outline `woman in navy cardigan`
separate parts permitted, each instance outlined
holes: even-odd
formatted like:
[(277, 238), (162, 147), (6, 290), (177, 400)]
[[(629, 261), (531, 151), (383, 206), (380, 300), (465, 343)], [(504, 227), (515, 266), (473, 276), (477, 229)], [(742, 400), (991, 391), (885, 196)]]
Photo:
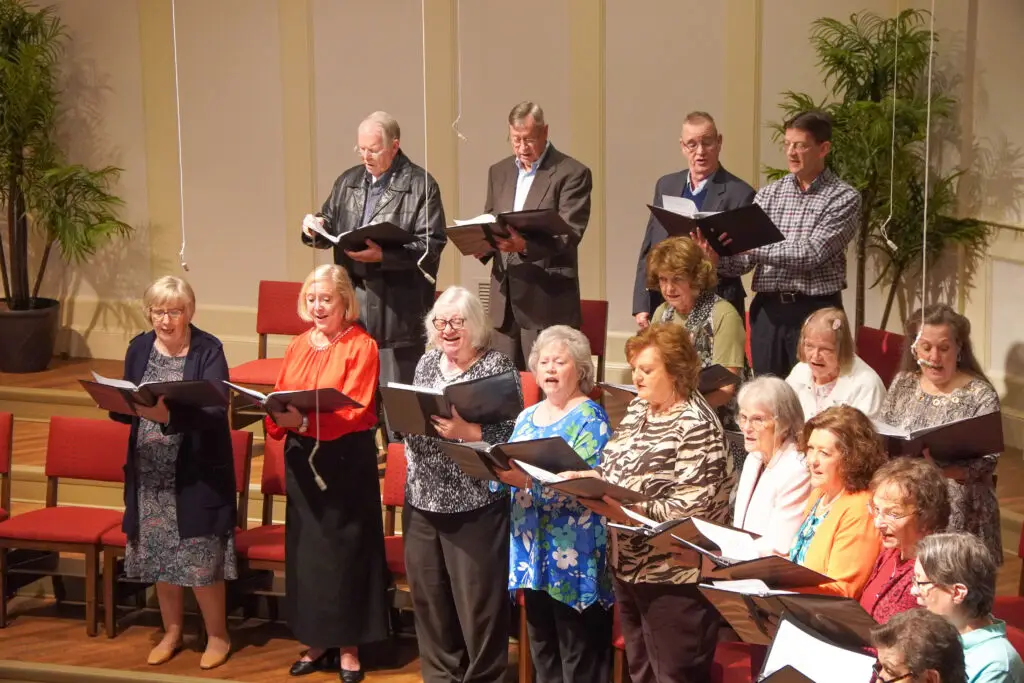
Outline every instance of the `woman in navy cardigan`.
[[(165, 635), (148, 657), (149, 665), (163, 664), (181, 649), (184, 587), (193, 587), (210, 639), (199, 666), (206, 670), (224, 664), (231, 650), (226, 625), (225, 580), (237, 578), (234, 533), (236, 512), (235, 482), (229, 426), (225, 407), (198, 409), (161, 400), (153, 408), (138, 408), (139, 417), (110, 413), (114, 420), (132, 424), (125, 473), (123, 530), (127, 536), (125, 574), (156, 586)], [(167, 275), (153, 283), (144, 294), (144, 309), (154, 328), (133, 338), (126, 353), (124, 378), (132, 383), (205, 379), (220, 385), (228, 376), (228, 367), (220, 340), (190, 324), (195, 308), (194, 292), (184, 280)]]

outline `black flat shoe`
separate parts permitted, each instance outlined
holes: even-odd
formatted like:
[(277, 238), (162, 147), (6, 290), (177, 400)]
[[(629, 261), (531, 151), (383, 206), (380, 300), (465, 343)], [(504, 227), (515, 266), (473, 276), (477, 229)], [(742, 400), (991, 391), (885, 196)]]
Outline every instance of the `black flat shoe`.
[(344, 683), (360, 683), (365, 677), (364, 671), (361, 668), (355, 671), (344, 669), (339, 669), (339, 679)]
[(337, 650), (328, 648), (320, 656), (312, 660), (306, 660), (300, 659), (293, 663), (289, 671), (289, 676), (302, 676), (319, 671), (337, 671), (340, 667), (339, 655)]

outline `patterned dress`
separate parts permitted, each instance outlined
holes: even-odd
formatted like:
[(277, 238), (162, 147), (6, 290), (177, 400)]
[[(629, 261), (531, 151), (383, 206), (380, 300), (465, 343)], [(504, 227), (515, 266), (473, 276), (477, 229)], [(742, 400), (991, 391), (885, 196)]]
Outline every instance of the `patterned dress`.
[[(999, 396), (988, 382), (975, 378), (962, 387), (946, 395), (927, 395), (920, 386), (920, 374), (916, 372), (904, 372), (897, 375), (889, 389), (879, 417), (882, 422), (908, 430), (935, 426), (957, 420), (991, 413), (1000, 410)], [(981, 458), (947, 463), (967, 470), (967, 479), (962, 483), (952, 479), (947, 479), (951, 510), (948, 531), (969, 531), (983, 540), (998, 563), (1002, 564), (1003, 556), (1000, 528), (1000, 513), (992, 476), (995, 470), (998, 453)]]
[[(714, 411), (699, 393), (694, 392), (691, 399), (660, 415), (650, 415), (648, 402), (638, 397), (631, 402), (621, 423), (604, 450), (603, 461), (597, 469), (608, 481), (648, 495), (653, 500), (634, 506), (637, 511), (659, 523), (688, 516), (696, 516), (715, 523), (727, 524), (730, 510), (729, 499), (736, 478), (732, 459), (726, 452), (722, 427)], [(613, 532), (610, 561), (616, 577), (625, 583), (695, 584), (699, 579), (699, 569), (680, 566), (673, 561), (669, 552), (656, 549), (640, 536)]]
[[(613, 602), (610, 577), (606, 569), (606, 531), (604, 518), (593, 514), (573, 499), (536, 484), (530, 489), (512, 489), (509, 590), (524, 588), (545, 591), (553, 598), (581, 612), (595, 602), (606, 608)], [(591, 468), (600, 464), (601, 452), (611, 435), (607, 415), (601, 406), (588, 398), (553, 424), (537, 426), (533, 418), (539, 403), (520, 413), (510, 442), (561, 436), (569, 444)]]
[[(129, 541), (126, 547), (125, 572), (128, 577), (148, 583), (163, 582), (179, 586), (194, 587), (208, 586), (222, 580), (238, 578), (233, 532), (223, 537), (209, 536), (181, 539), (178, 532), (176, 498), (176, 467), (182, 434), (165, 435), (160, 425), (145, 419), (140, 419), (135, 456), (138, 464), (138, 482), (139, 536), (137, 541)], [(141, 382), (181, 381), (186, 358), (164, 356), (154, 346)]]
[[(725, 301), (713, 291), (705, 291), (698, 296), (689, 315), (683, 316), (667, 303), (661, 305), (655, 315), (655, 321), (660, 322), (681, 324), (687, 329), (701, 362), (702, 370), (715, 364), (714, 357), (715, 335), (714, 307), (720, 301)], [(738, 407), (735, 394), (727, 404), (714, 408), (724, 429), (728, 431), (739, 432), (739, 427), (736, 421)], [(747, 453), (742, 443), (729, 441), (726, 445), (733, 459), (736, 471), (741, 471)], [(748, 373), (745, 359), (742, 364), (742, 375), (745, 379)], [(745, 336), (739, 345), (741, 349), (745, 340)]]

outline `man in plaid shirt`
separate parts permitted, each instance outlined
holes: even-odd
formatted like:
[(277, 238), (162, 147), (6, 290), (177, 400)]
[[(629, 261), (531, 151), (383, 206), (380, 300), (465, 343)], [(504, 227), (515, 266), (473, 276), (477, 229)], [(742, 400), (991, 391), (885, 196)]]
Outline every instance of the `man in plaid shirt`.
[[(784, 143), (790, 174), (759, 189), (754, 200), (776, 224), (785, 237), (784, 241), (750, 250), (737, 256), (722, 258), (719, 273), (738, 275), (754, 270), (752, 288), (756, 293), (750, 307), (752, 364), (755, 374), (772, 374), (785, 379), (797, 361), (797, 346), (801, 328), (807, 317), (816, 310), (832, 306), (842, 307), (841, 291), (846, 288), (846, 248), (857, 231), (861, 201), (859, 193), (824, 166), (830, 149), (832, 126), (830, 118), (825, 113), (810, 111), (799, 114), (786, 123)], [(728, 235), (719, 238), (727, 244)]]

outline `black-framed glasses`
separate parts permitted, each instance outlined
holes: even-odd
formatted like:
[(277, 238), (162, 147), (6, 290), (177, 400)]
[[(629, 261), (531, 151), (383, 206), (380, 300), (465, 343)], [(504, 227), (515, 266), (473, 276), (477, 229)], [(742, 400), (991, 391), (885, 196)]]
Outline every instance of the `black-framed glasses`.
[(898, 683), (899, 681), (903, 681), (915, 675), (911, 672), (892, 678), (886, 678), (882, 675), (883, 669), (882, 664), (876, 661), (872, 668), (872, 675), (871, 683)]
[(922, 588), (929, 588), (937, 584), (932, 581), (920, 581), (915, 577), (911, 580), (914, 587), (918, 592), (922, 592)]
[(449, 319), (437, 318), (433, 318), (431, 322), (434, 328), (438, 331), (444, 331), (446, 327), (450, 326), (452, 330), (462, 330), (465, 326), (465, 319), (461, 317), (454, 317)]

